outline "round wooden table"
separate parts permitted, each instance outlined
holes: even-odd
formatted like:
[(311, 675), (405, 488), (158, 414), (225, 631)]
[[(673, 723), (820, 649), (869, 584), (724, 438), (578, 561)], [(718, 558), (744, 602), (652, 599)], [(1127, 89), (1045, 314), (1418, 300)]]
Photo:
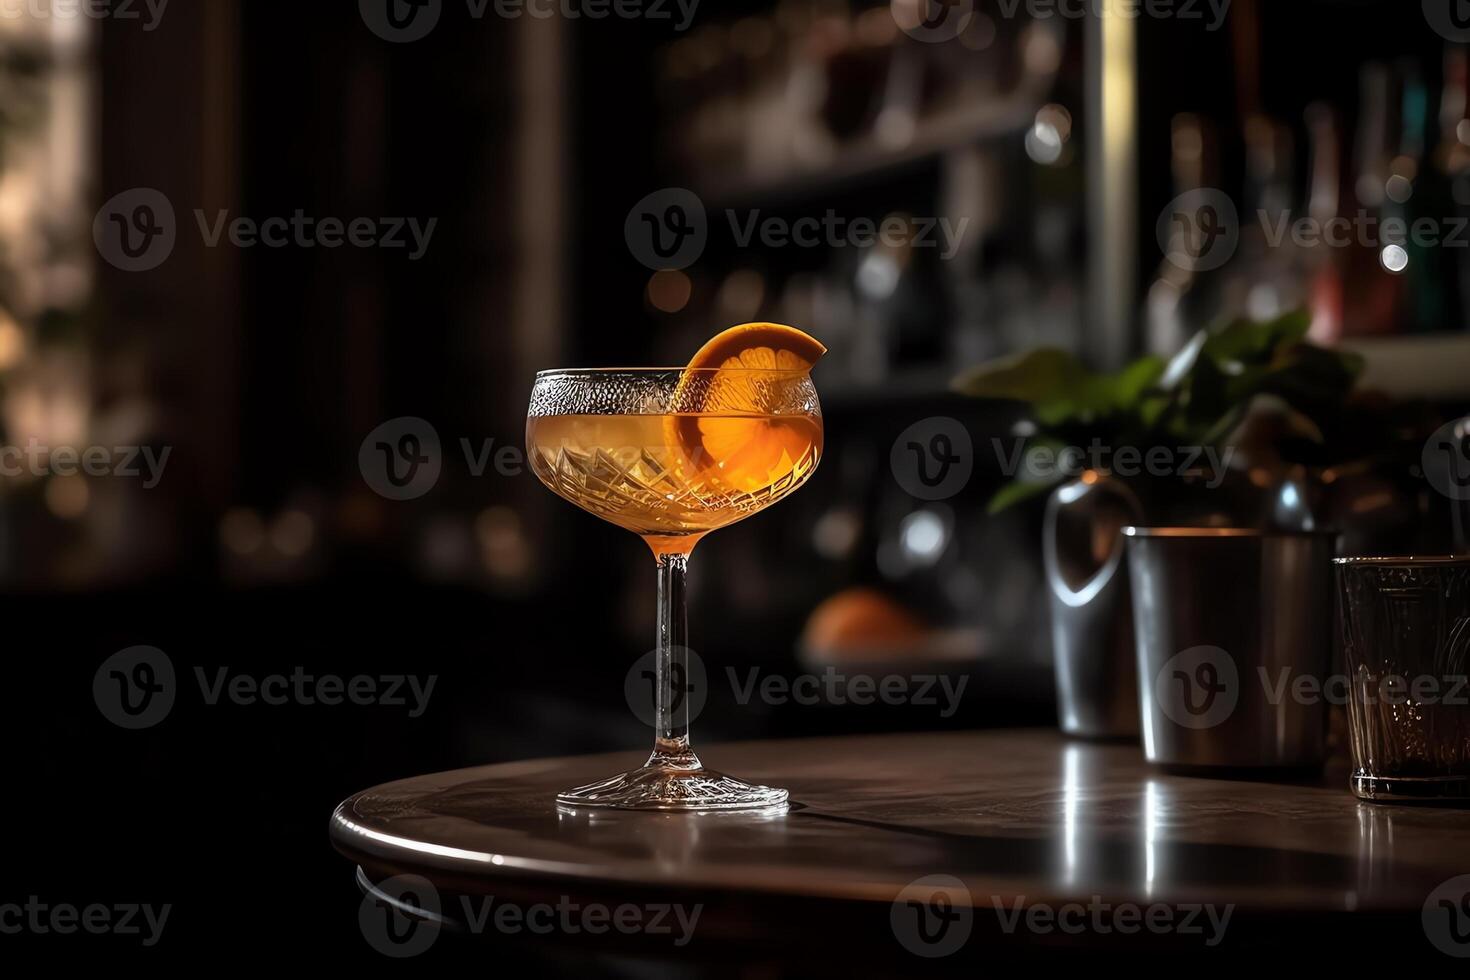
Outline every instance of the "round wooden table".
[[(918, 957), (953, 966), (1038, 946), (1091, 953), (1149, 947), (1245, 952), (1286, 941), (1309, 940), (1327, 956), (1362, 943), (1438, 958), (1470, 947), (1469, 896), (1459, 908), (1458, 876), (1470, 874), (1470, 810), (1360, 803), (1350, 794), (1341, 761), (1309, 784), (1169, 775), (1145, 764), (1138, 746), (1070, 741), (1048, 730), (823, 738), (700, 747), (706, 764), (751, 780), (789, 788), (793, 806), (781, 813), (692, 814), (557, 809), (553, 793), (640, 763), (645, 752), (534, 760), (415, 777), (366, 790), (341, 803), (331, 819), (331, 840), (359, 868), (365, 934), (377, 929), (374, 907), (460, 933), (720, 963), (732, 957), (878, 965), (901, 970)], [(649, 927), (656, 905), (670, 924), (700, 908), (689, 935)], [(624, 906), (633, 928), (594, 928), (582, 910), (613, 916)]]

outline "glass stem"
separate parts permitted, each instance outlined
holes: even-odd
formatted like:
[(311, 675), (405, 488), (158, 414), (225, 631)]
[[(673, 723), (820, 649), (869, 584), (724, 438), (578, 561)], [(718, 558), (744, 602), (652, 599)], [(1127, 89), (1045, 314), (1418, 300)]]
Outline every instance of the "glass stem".
[(702, 765), (690, 746), (689, 731), (689, 701), (692, 690), (688, 669), (687, 624), (685, 592), (688, 553), (660, 553), (658, 557), (656, 672), (655, 684), (656, 716), (655, 744), (647, 765), (681, 769), (699, 769)]

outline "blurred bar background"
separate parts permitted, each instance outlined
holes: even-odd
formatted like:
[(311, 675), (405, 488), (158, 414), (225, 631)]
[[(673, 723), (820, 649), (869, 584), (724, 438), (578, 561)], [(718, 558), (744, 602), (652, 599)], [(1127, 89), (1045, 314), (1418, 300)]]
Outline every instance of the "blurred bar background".
[[(1010, 437), (1020, 413), (950, 394), (950, 379), (979, 362), (1049, 344), (1111, 368), (1142, 352), (1173, 353), (1197, 330), (1227, 317), (1311, 309), (1314, 340), (1364, 350), (1374, 386), (1454, 412), (1470, 397), (1470, 249), (1270, 248), (1247, 219), (1230, 262), (1192, 273), (1166, 261), (1154, 228), (1173, 197), (1200, 187), (1220, 188), (1241, 213), (1470, 215), (1470, 83), (1466, 48), (1430, 28), (1418, 3), (1235, 0), (1224, 19), (1069, 17), (983, 0), (962, 18), (917, 1), (784, 0), (654, 19), (472, 16), (448, 1), (426, 38), (395, 44), (370, 30), (357, 4), (173, 0), (157, 23), (48, 15), (0, 18), (0, 408), (6, 445), (169, 447), (162, 480), (21, 474), (0, 479), (0, 576), (17, 635), (11, 733), (31, 746), (20, 777), (73, 766), (83, 793), (136, 801), (118, 830), (142, 835), (153, 819), (204, 845), (208, 802), (236, 792), (303, 816), (272, 831), (289, 854), (325, 852), (314, 821), (349, 791), (396, 776), (475, 763), (644, 745), (648, 734), (619, 695), (629, 663), (651, 646), (654, 583), (649, 555), (631, 535), (567, 507), (519, 463), (531, 376), (547, 366), (679, 364), (719, 328), (754, 319), (796, 324), (832, 349), (816, 374), (826, 416), (827, 454), (809, 489), (700, 545), (691, 569), (691, 639), (716, 681), (696, 726), (699, 739), (1047, 723), (1055, 720), (1037, 504), (987, 517), (986, 503), (1005, 478), (990, 439)], [(179, 706), (162, 733), (120, 738), (87, 696), (97, 663), (130, 644), (158, 645), (180, 669), (438, 674), (430, 711)], [(858, 663), (873, 671), (962, 673), (972, 680), (954, 715), (921, 705), (740, 705), (725, 669), (792, 675)], [(209, 247), (199, 221), (292, 215), (437, 219), (428, 249)], [(906, 427), (940, 415), (961, 419), (974, 440), (975, 471), (963, 493), (941, 501), (916, 500), (892, 475), (889, 450)], [(99, 256), (92, 229), (102, 202), (136, 187), (160, 190), (176, 211), (177, 244), (157, 269), (130, 273)], [(442, 442), (442, 472), (433, 490), (411, 501), (386, 500), (364, 480), (358, 453), (373, 428), (405, 415), (429, 421)], [(651, 270), (630, 249), (624, 226), (638, 201), (669, 186), (691, 189), (705, 206), (709, 241), (687, 268)], [(905, 232), (871, 248), (740, 239), (746, 227), (827, 218), (896, 222)], [(1450, 540), (1451, 504), (1427, 491), (1409, 500), (1408, 541)], [(166, 882), (212, 881), (220, 871), (114, 853), (101, 863)], [(321, 882), (350, 889), (346, 875), (321, 854)]]

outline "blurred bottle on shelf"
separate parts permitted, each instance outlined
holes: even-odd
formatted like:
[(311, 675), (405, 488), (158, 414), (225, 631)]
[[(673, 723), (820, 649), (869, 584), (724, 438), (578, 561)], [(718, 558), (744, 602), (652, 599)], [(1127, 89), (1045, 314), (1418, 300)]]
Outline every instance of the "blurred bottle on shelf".
[(953, 150), (945, 157), (940, 202), (941, 211), (956, 222), (964, 222), (966, 233), (952, 258), (944, 265), (954, 308), (950, 354), (955, 364), (979, 363), (1008, 353), (1003, 337), (1005, 312), (1011, 305), (1000, 295), (1007, 278), (999, 274), (1010, 252), (1001, 243), (1005, 180), (1000, 162), (982, 148), (970, 146)]
[(855, 271), (855, 291), (860, 303), (872, 314), (889, 367), (900, 369), (943, 363), (947, 314), (935, 241), (918, 239), (919, 228), (908, 214), (891, 214), (884, 217), (879, 226), (903, 230), (896, 234), (880, 235), (878, 242), (864, 251)]
[(1244, 317), (1259, 321), (1271, 320), (1307, 304), (1310, 285), (1302, 243), (1292, 230), (1297, 217), (1295, 147), (1291, 129), (1264, 111), (1261, 96), (1262, 86), (1260, 5), (1254, 0), (1239, 0), (1230, 30), (1234, 57), (1234, 79), (1240, 124), (1235, 133), (1243, 150), (1243, 178), (1237, 201), (1234, 249), (1228, 236), (1211, 235), (1207, 208), (1224, 211), (1225, 202), (1201, 200), (1194, 220), (1205, 236), (1198, 245), (1209, 251), (1200, 255), (1200, 272), (1210, 273), (1208, 290), (1196, 290), (1206, 302), (1193, 311), (1196, 319), (1183, 325), (1189, 334), (1220, 322)]
[[(1436, 146), (1432, 142), (1434, 101), (1419, 61), (1369, 62), (1360, 69), (1356, 115), (1342, 127), (1335, 109), (1320, 101), (1305, 110), (1307, 176), (1304, 201), (1293, 201), (1295, 155), (1289, 129), (1257, 112), (1248, 115), (1243, 129), (1244, 185), (1239, 198), (1239, 243), (1223, 265), (1201, 260), (1197, 230), (1185, 220), (1171, 229), (1165, 257), (1149, 290), (1145, 306), (1146, 334), (1151, 351), (1175, 351), (1198, 329), (1232, 317), (1268, 318), (1305, 305), (1312, 315), (1310, 338), (1323, 344), (1344, 338), (1461, 330), (1470, 324), (1470, 253), (1460, 221), (1470, 222), (1470, 57), (1463, 46), (1450, 45), (1445, 54)], [(1171, 156), (1174, 195), (1217, 188), (1217, 154), (1207, 123), (1188, 113), (1173, 121)], [(1351, 134), (1350, 178), (1345, 172), (1342, 151), (1345, 130)]]
[(856, 4), (849, 0), (782, 0), (768, 13), (709, 23), (670, 44), (663, 53), (659, 88), (668, 119), (668, 154), (700, 178), (715, 185), (767, 180), (815, 172), (842, 160), (845, 151), (901, 151), (923, 140), (928, 123), (940, 140), (953, 141), (962, 128), (1002, 123), (1039, 105), (1063, 66), (1068, 30), (1059, 18), (996, 17), (972, 5), (957, 36), (932, 44), (919, 36), (924, 17), (933, 17), (932, 0), (898, 0), (891, 4)]
[(882, 45), (887, 61), (877, 115), (874, 120), (873, 133), (879, 145), (895, 149), (909, 145), (916, 135), (923, 114), (927, 64), (925, 53), (921, 45), (898, 43), (898, 26), (885, 8), (874, 8), (866, 13), (860, 24), (875, 44)]
[(1082, 284), (1086, 277), (1084, 266), (1085, 234), (1082, 211), (1077, 203), (1085, 199), (1085, 181), (1081, 155), (1073, 138), (1073, 115), (1064, 105), (1054, 102), (1043, 105), (1037, 111), (1024, 143), (1030, 161), (1030, 202), (1034, 216), (1030, 230), (1030, 266), (1037, 285), (1029, 301), (1036, 321), (1034, 332), (1037, 343), (1077, 350), (1082, 346)]
[(1429, 93), (1418, 65), (1410, 60), (1400, 63), (1401, 95), (1399, 150), (1390, 162), (1385, 187), (1385, 215), (1396, 219), (1404, 230), (1402, 246), (1405, 265), (1401, 273), (1404, 282), (1400, 329), (1410, 332), (1429, 332), (1442, 329), (1446, 318), (1446, 282), (1452, 272), (1443, 262), (1447, 250), (1424, 233), (1427, 227), (1443, 228), (1450, 198), (1426, 156), (1430, 111)]
[(1392, 72), (1382, 63), (1372, 62), (1364, 66), (1360, 74), (1361, 93), (1354, 159), (1355, 177), (1353, 187), (1356, 209), (1351, 222), (1354, 240), (1350, 245), (1345, 278), (1344, 332), (1346, 336), (1380, 335), (1397, 331), (1403, 321), (1405, 294), (1403, 273), (1409, 262), (1404, 237), (1384, 221), (1396, 215), (1396, 207), (1387, 194), (1390, 170), (1396, 151), (1393, 145), (1398, 106), (1394, 98), (1395, 80)]
[[(1470, 59), (1464, 46), (1449, 45), (1445, 53), (1439, 119), (1440, 139), (1430, 165), (1424, 169), (1431, 177), (1437, 216), (1446, 228), (1454, 226), (1451, 219), (1470, 220)], [(1466, 231), (1459, 232), (1460, 247), (1441, 246), (1437, 267), (1444, 292), (1444, 317), (1439, 329), (1461, 330), (1470, 328), (1470, 247), (1465, 247)]]
[[(1383, 225), (1377, 237), (1377, 259), (1384, 272), (1397, 277), (1397, 307), (1384, 327), (1388, 332), (1419, 332), (1440, 330), (1445, 316), (1445, 285), (1444, 252), (1419, 223), (1421, 219), (1437, 231), (1444, 227), (1445, 209), (1435, 173), (1426, 161), (1426, 144), (1429, 127), (1429, 94), (1417, 64), (1407, 59), (1396, 67), (1399, 94), (1397, 146), (1390, 137), (1385, 152), (1397, 150), (1383, 169), (1382, 212)], [(1377, 189), (1375, 184), (1365, 186), (1376, 197)]]
[[(1145, 303), (1146, 340), (1149, 351), (1167, 355), (1179, 350), (1196, 331), (1216, 321), (1225, 305), (1217, 269), (1208, 268), (1210, 249), (1200, 247), (1198, 214), (1181, 214), (1178, 221), (1171, 221), (1165, 255), (1148, 290)], [(1201, 116), (1182, 112), (1171, 121), (1171, 177), (1176, 201), (1193, 192), (1205, 192), (1218, 186), (1217, 156), (1213, 136)]]
[(1312, 227), (1320, 231), (1309, 239), (1302, 256), (1308, 306), (1311, 316), (1309, 337), (1319, 343), (1330, 343), (1339, 340), (1343, 333), (1344, 288), (1341, 263), (1343, 250), (1331, 244), (1326, 234), (1329, 224), (1339, 217), (1341, 193), (1341, 165), (1337, 119), (1332, 107), (1320, 102), (1308, 106), (1304, 115), (1308, 136), (1310, 173), (1305, 212)]
[(1243, 131), (1245, 154), (1245, 180), (1239, 217), (1240, 235), (1236, 253), (1222, 270), (1221, 318), (1247, 317), (1259, 321), (1271, 320), (1307, 304), (1310, 287), (1298, 238), (1290, 232), (1293, 216), (1293, 149), (1290, 131), (1283, 124), (1257, 113), (1246, 119)]
[(1041, 105), (1021, 140), (1028, 156), (1023, 171), (1017, 172), (1012, 147), (966, 146), (944, 155), (939, 206), (954, 230), (963, 230), (942, 269), (953, 309), (946, 353), (953, 364), (971, 364), (1042, 345), (1077, 350), (1081, 340), (1082, 218), (1083, 181), (1079, 154), (1073, 141), (1071, 112), (1057, 102)]
[[(1331, 268), (1330, 261), (1314, 255), (1294, 229), (1299, 216), (1292, 191), (1295, 180), (1293, 141), (1288, 127), (1260, 113), (1247, 116), (1241, 132), (1244, 149), (1244, 180), (1236, 210), (1238, 235), (1232, 250), (1229, 237), (1210, 237), (1210, 222), (1220, 222), (1224, 202), (1211, 199), (1221, 193), (1216, 180), (1218, 154), (1207, 126), (1196, 116), (1184, 113), (1174, 119), (1171, 166), (1176, 197), (1183, 197), (1183, 209), (1171, 226), (1166, 256), (1148, 293), (1146, 316), (1150, 350), (1166, 354), (1179, 350), (1198, 330), (1241, 317), (1265, 321), (1313, 304), (1319, 267)], [(1332, 180), (1335, 167), (1313, 141), (1314, 166), (1325, 169), (1313, 182)], [(1329, 203), (1335, 216), (1336, 194), (1317, 203)]]
[(883, 79), (884, 63), (883, 55), (860, 36), (850, 14), (834, 14), (818, 19), (807, 43), (821, 62), (825, 81), (820, 112), (822, 122), (838, 143), (850, 141), (870, 126)]
[(789, 55), (787, 40), (779, 33), (776, 21), (771, 17), (753, 16), (738, 20), (730, 27), (730, 45), (733, 55), (740, 60), (739, 126), (742, 149), (740, 165), (751, 171), (768, 170), (781, 164), (780, 142), (769, 138), (769, 134), (790, 131), (786, 96)]

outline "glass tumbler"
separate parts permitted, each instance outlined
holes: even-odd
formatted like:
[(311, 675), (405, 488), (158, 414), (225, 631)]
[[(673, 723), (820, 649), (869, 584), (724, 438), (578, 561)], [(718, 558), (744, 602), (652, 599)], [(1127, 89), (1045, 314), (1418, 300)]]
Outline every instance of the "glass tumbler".
[(1470, 574), (1470, 556), (1335, 559), (1338, 583), (1338, 635), (1347, 672), (1347, 697), (1353, 766), (1352, 789), (1358, 797), (1368, 800), (1434, 800), (1470, 799)]

